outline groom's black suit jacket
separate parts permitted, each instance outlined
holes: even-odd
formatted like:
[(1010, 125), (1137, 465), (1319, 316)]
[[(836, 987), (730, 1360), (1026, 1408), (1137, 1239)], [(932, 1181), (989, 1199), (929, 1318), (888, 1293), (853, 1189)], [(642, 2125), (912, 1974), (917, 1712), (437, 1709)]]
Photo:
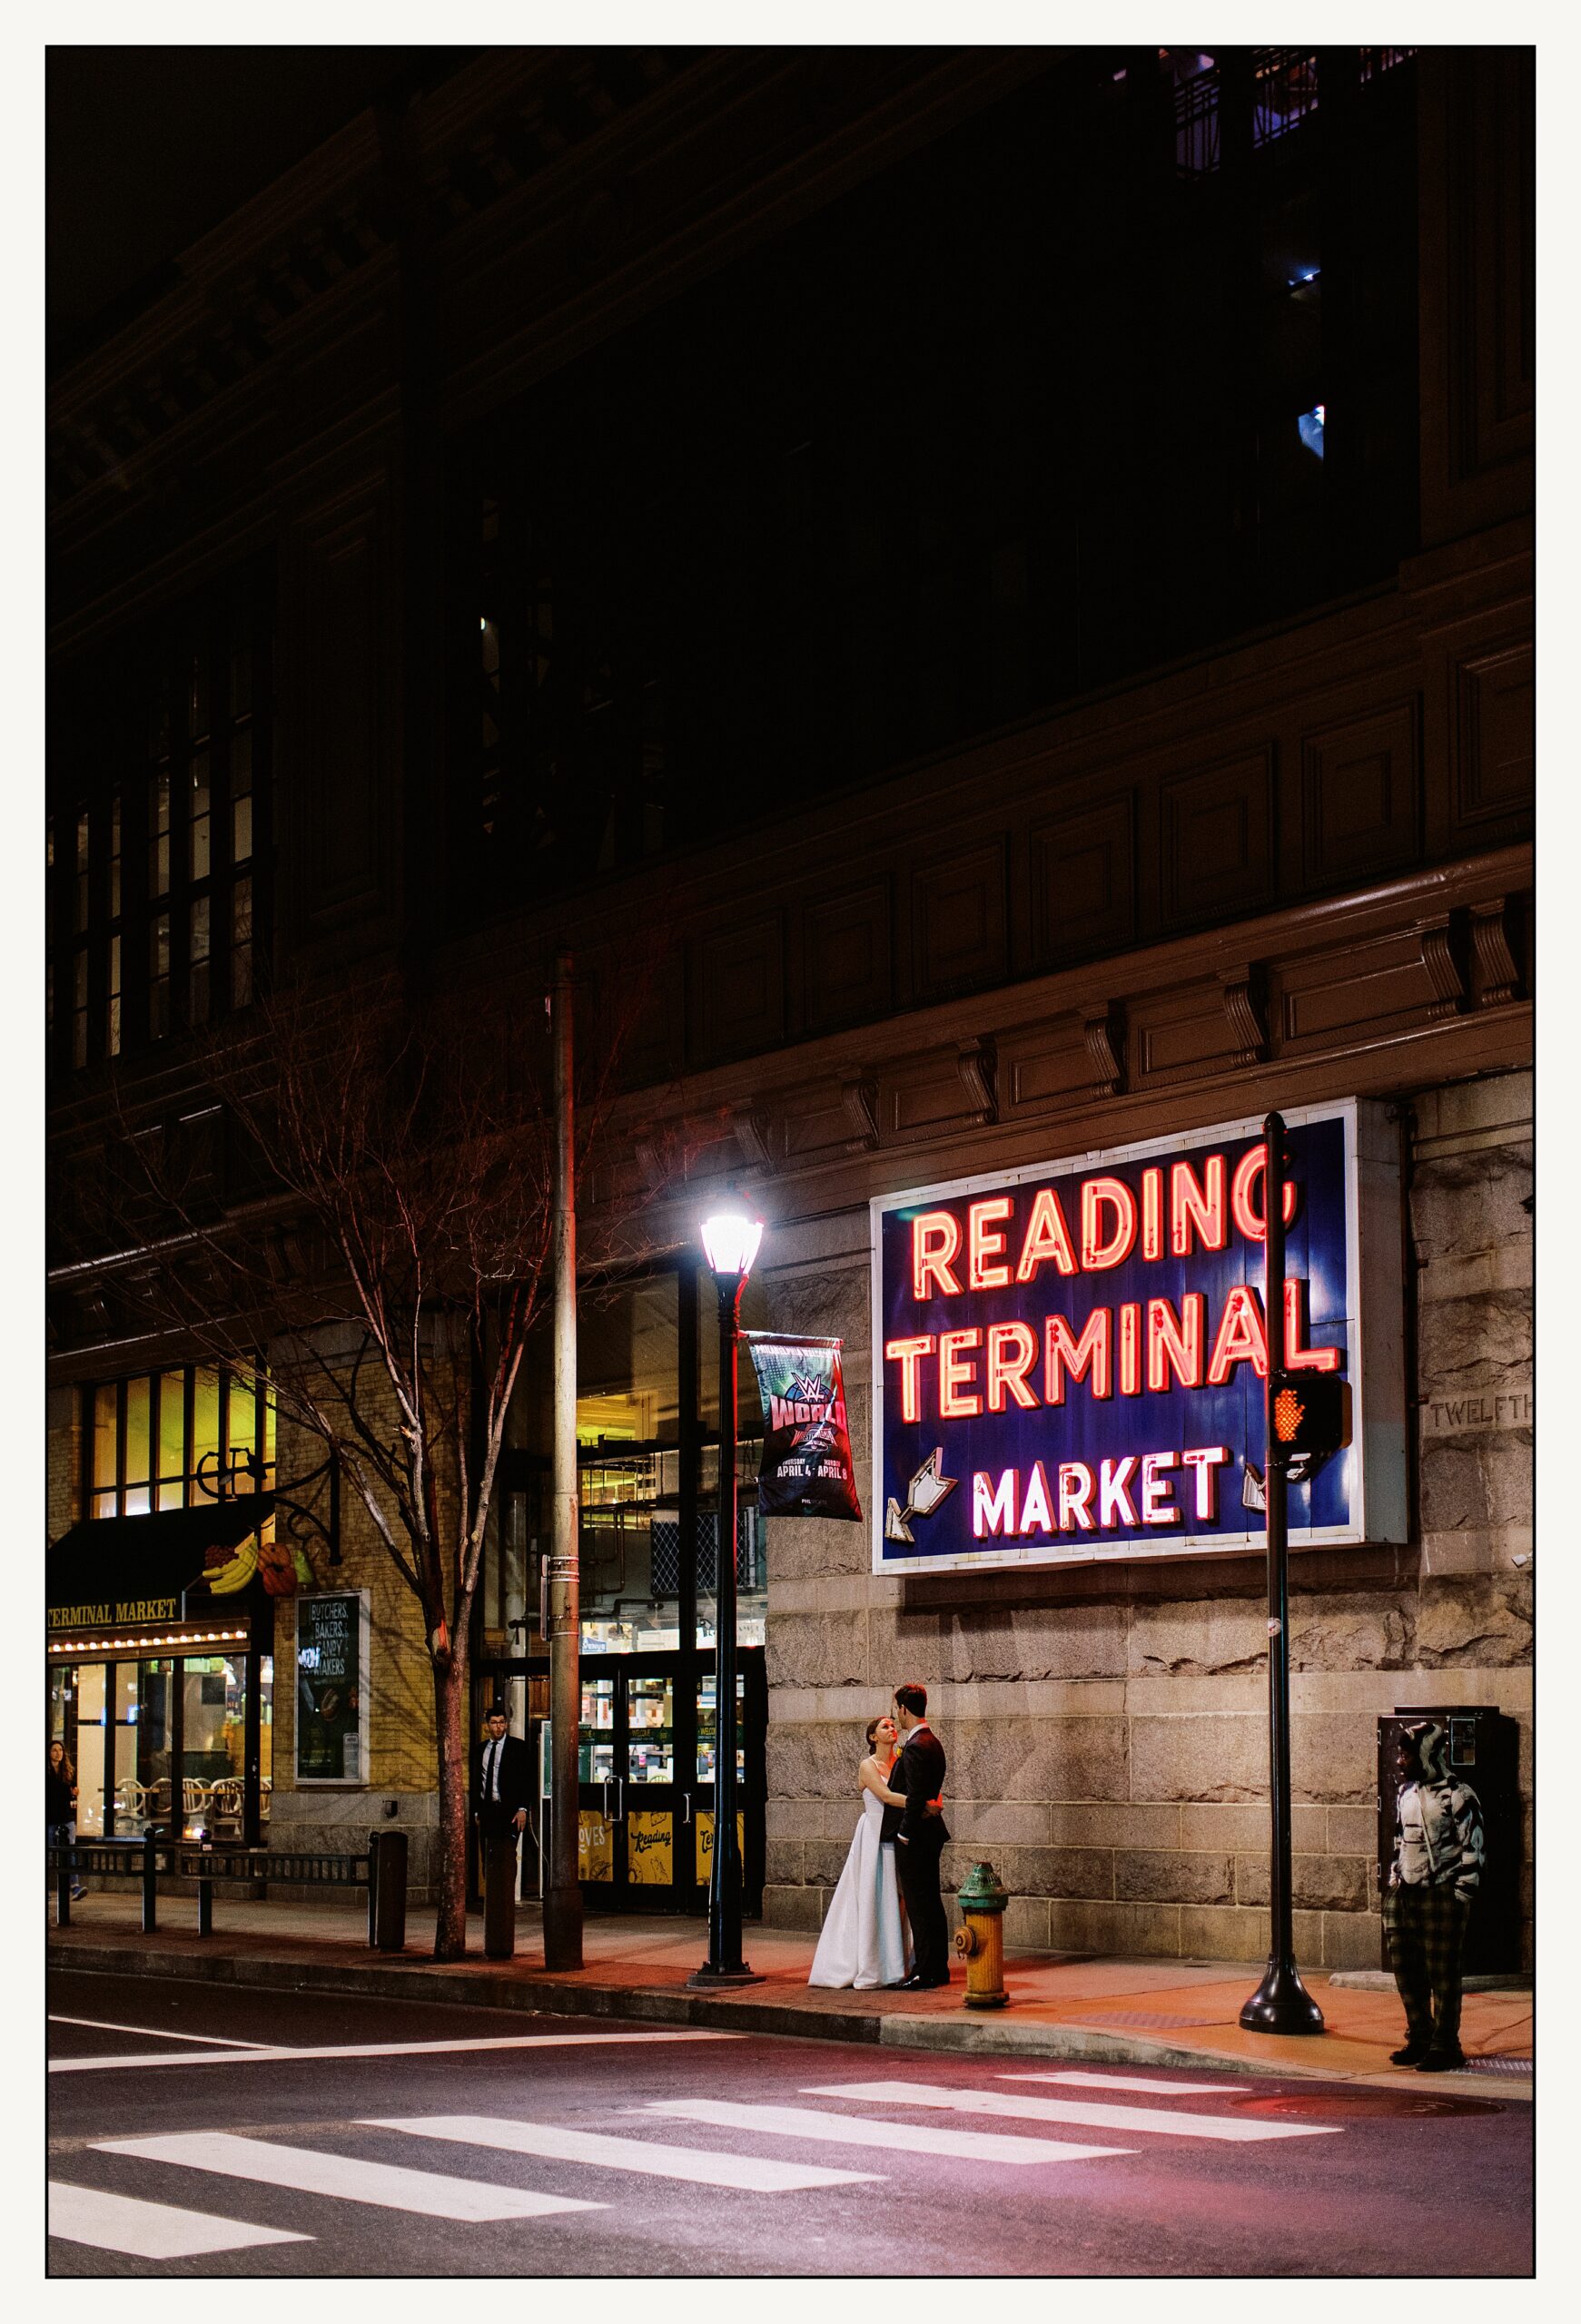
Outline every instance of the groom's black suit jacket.
[(941, 1794), (946, 1771), (945, 1751), (930, 1728), (921, 1725), (912, 1729), (887, 1779), (887, 1788), (906, 1794), (904, 1807), (884, 1806), (880, 1837), (888, 1840), (903, 1835), (910, 1844), (914, 1835), (922, 1834), (942, 1845), (949, 1837), (943, 1817), (926, 1817), (927, 1803)]

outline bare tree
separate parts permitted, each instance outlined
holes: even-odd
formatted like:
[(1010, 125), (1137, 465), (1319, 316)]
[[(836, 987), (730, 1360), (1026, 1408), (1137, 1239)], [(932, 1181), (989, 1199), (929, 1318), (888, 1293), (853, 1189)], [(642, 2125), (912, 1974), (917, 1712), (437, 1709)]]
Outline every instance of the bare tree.
[[(248, 1371), (266, 1347), (277, 1408), (332, 1453), (420, 1612), (433, 1691), (439, 1808), (437, 1959), (464, 1954), (469, 1769), (466, 1715), (471, 1621), (509, 1405), (534, 1321), (550, 1291), (552, 1122), (548, 1098), (549, 1055), (542, 993), (503, 1006), (500, 995), (418, 995), (393, 977), (324, 996), (290, 989), (258, 1004), (244, 1041), (212, 1042), (200, 1060), (201, 1075), (222, 1105), (232, 1147), (231, 1177), (252, 1177), (253, 1199), (207, 1210), (183, 1157), (128, 1137), (160, 1215), (134, 1236), (98, 1234), (99, 1250), (119, 1241), (140, 1301), (220, 1360)], [(608, 1078), (609, 1044), (582, 1102), (579, 1143), (597, 1136)]]

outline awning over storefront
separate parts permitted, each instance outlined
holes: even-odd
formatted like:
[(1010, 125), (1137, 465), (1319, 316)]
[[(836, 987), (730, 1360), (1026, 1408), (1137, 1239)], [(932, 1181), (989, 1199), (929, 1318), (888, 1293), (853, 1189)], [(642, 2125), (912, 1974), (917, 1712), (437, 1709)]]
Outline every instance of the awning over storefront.
[(140, 1632), (197, 1621), (235, 1629), (270, 1603), (251, 1551), (259, 1527), (273, 1508), (272, 1495), (256, 1494), (155, 1514), (84, 1521), (72, 1528), (46, 1555), (46, 1622), (51, 1638)]

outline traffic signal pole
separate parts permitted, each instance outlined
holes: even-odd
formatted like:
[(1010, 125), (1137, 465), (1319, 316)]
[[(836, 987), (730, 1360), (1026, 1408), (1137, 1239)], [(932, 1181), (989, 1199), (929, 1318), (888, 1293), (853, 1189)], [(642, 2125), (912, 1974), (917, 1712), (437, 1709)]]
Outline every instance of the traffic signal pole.
[(1269, 2034), (1313, 2034), (1324, 2032), (1322, 2014), (1303, 1985), (1294, 1957), (1292, 1935), (1288, 1569), (1288, 1451), (1277, 1433), (1274, 1408), (1284, 1364), (1285, 1190), (1285, 1125), (1280, 1113), (1270, 1112), (1264, 1122), (1265, 1313), (1269, 1353), (1265, 1387), (1265, 1492), (1267, 1564), (1270, 1827), (1270, 1946), (1263, 1981), (1240, 2011), (1240, 2023), (1246, 2029)]

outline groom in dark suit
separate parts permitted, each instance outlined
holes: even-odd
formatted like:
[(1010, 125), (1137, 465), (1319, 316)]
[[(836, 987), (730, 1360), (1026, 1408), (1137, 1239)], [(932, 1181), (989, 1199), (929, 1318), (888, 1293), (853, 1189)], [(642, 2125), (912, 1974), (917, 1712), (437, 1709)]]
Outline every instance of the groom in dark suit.
[(881, 1837), (894, 1840), (896, 1866), (913, 1931), (915, 1966), (902, 1989), (942, 1987), (950, 1984), (947, 1919), (940, 1891), (940, 1859), (948, 1834), (942, 1814), (933, 1806), (941, 1793), (947, 1765), (944, 1749), (926, 1723), (926, 1690), (921, 1684), (906, 1683), (894, 1690), (894, 1717), (902, 1738), (902, 1750), (888, 1777), (889, 1788), (905, 1793), (904, 1807), (884, 1807)]

